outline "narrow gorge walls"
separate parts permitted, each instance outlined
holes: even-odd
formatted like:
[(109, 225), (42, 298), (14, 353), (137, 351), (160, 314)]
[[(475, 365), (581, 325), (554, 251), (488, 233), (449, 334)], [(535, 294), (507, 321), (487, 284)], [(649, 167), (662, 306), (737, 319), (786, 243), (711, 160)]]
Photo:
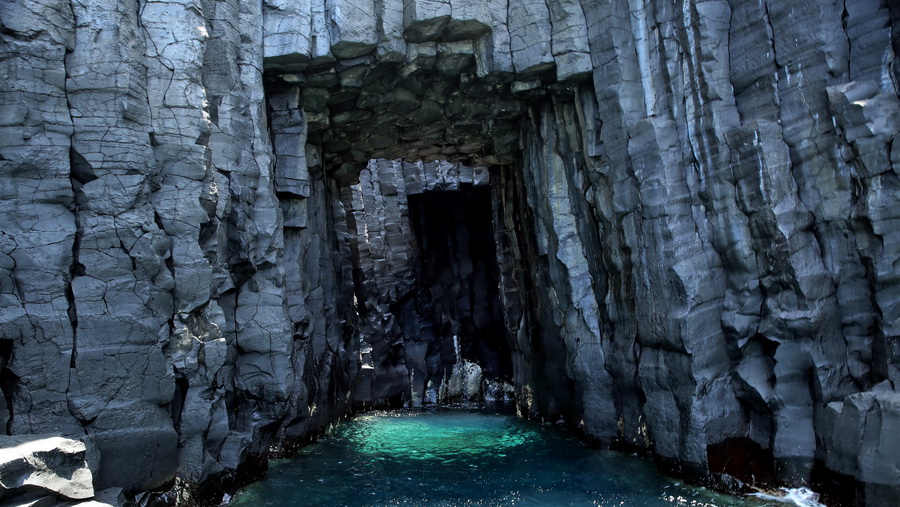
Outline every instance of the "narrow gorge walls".
[(354, 407), (438, 400), (460, 364), (476, 364), (484, 377), (510, 382), (523, 415), (567, 421), (604, 444), (643, 449), (681, 473), (727, 485), (753, 480), (840, 485), (849, 498), (884, 506), (900, 489), (900, 393), (900, 229), (899, 66), (900, 11), (881, 1), (680, 0), (376, 1), (21, 1), (0, 3), (0, 415), (9, 434), (77, 434), (100, 452), (94, 488), (123, 487), (128, 493), (179, 486), (183, 500), (258, 457), (324, 428)]

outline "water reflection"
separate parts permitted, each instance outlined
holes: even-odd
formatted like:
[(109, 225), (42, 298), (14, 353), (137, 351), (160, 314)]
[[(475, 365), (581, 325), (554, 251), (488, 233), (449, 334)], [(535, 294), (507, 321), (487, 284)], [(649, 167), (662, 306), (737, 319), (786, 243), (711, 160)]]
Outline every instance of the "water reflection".
[(271, 462), (269, 478), (245, 489), (235, 497), (232, 506), (263, 505), (452, 505), (495, 506), (566, 505), (628, 506), (749, 506), (772, 505), (756, 499), (728, 496), (687, 485), (659, 474), (649, 461), (620, 453), (587, 448), (575, 437), (554, 426), (522, 420), (514, 416), (473, 411), (433, 411), (363, 415), (341, 425), (332, 435), (300, 450), (295, 457)]

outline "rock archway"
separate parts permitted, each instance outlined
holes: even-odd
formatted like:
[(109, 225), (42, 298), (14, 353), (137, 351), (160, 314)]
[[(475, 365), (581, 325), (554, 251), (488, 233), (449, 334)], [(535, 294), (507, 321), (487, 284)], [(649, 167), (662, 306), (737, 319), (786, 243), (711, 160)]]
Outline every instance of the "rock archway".
[[(883, 445), (897, 424), (900, 375), (900, 240), (897, 232), (900, 11), (880, 2), (727, 1), (427, 0), (96, 0), (90, 1), (0, 1), (0, 316), (0, 417), (8, 433), (88, 435), (101, 456), (95, 487), (122, 487), (129, 494), (178, 484), (182, 499), (275, 449), (326, 427), (350, 410), (361, 369), (358, 282), (351, 242), (352, 187), (366, 181), (360, 172), (378, 157), (415, 162), (488, 166), (501, 304), (518, 404), (527, 415), (565, 419), (599, 441), (648, 450), (676, 469), (708, 480), (765, 477), (797, 485), (827, 475), (859, 500), (878, 505), (898, 496), (898, 452)], [(739, 451), (753, 459), (727, 459)]]
[[(266, 85), (276, 159), (275, 178), (288, 238), (307, 225), (292, 219), (308, 210), (309, 181), (319, 179), (328, 187), (344, 263), (347, 284), (352, 282), (353, 301), (344, 317), (360, 337), (362, 365), (353, 396), (357, 405), (374, 406), (481, 398), (481, 389), (461, 385), (460, 367), (472, 368), (468, 378), (512, 382), (515, 333), (523, 322), (505, 319), (502, 307), (510, 306), (514, 315), (529, 304), (520, 297), (501, 303), (501, 284), (495, 236), (508, 237), (499, 218), (504, 171), (521, 172), (523, 146), (520, 134), (538, 104), (571, 103), (590, 76), (587, 60), (567, 57), (555, 62), (548, 41), (536, 37), (550, 35), (549, 14), (525, 11), (531, 25), (519, 27), (528, 40), (512, 43), (508, 31), (491, 28), (504, 22), (483, 6), (468, 19), (442, 15), (404, 23), (401, 52), (391, 50), (387, 12), (380, 20), (383, 36), (378, 44), (338, 42), (329, 55), (276, 54), (266, 59)], [(519, 347), (518, 371), (532, 366), (520, 353), (532, 346)], [(490, 390), (510, 391), (492, 384)]]

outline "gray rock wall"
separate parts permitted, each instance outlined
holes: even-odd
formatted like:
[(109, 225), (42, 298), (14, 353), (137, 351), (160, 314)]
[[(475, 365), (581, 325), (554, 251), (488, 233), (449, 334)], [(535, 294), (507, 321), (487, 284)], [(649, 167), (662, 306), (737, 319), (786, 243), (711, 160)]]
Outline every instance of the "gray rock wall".
[[(791, 483), (838, 481), (870, 505), (886, 504), (900, 487), (900, 452), (894, 442), (900, 374), (900, 147), (899, 93), (900, 12), (877, 1), (507, 1), (258, 2), (189, 0), (108, 2), (10, 0), (0, 4), (0, 411), (9, 434), (90, 434), (102, 454), (94, 487), (136, 491), (182, 484), (186, 501), (196, 484), (231, 473), (256, 455), (312, 433), (344, 414), (355, 399), (373, 401), (416, 389), (409, 364), (430, 372), (422, 344), (411, 344), (429, 326), (407, 327), (398, 342), (385, 318), (397, 296), (414, 285), (415, 237), (402, 227), (400, 187), (428, 186), (428, 178), (395, 171), (362, 172), (370, 158), (490, 165), (493, 224), (506, 340), (518, 404), (527, 416), (565, 419), (604, 443), (647, 449), (677, 470), (726, 482), (766, 476)], [(395, 362), (374, 363), (379, 342), (394, 347)], [(362, 226), (387, 233), (365, 245), (358, 242)], [(364, 311), (353, 303), (361, 295), (376, 308)]]
[[(197, 2), (4, 2), (0, 9), (2, 24), (2, 193), (2, 308), (0, 312), (4, 419), (10, 434), (48, 433), (91, 435), (101, 455), (95, 488), (122, 487), (128, 492), (171, 487), (176, 478), (188, 486), (232, 472), (255, 453), (269, 452), (278, 442), (307, 437), (345, 412), (347, 391), (356, 366), (354, 353), (346, 353), (338, 311), (342, 288), (333, 259), (328, 188), (320, 163), (296, 155), (272, 144), (263, 83), (263, 5), (243, 2)], [(305, 135), (303, 119), (276, 117), (271, 122)], [(279, 178), (290, 164), (292, 181)]]

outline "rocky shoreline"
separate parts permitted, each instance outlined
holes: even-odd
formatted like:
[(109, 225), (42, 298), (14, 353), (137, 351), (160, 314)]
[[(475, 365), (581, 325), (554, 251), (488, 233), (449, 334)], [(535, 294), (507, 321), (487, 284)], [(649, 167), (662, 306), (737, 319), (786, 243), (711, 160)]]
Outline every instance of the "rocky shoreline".
[(577, 0), (295, 0), (6, 0), (0, 4), (0, 409), (7, 435), (87, 435), (101, 458), (92, 478), (94, 492), (118, 488), (128, 495), (227, 477), (282, 442), (302, 441), (357, 408), (414, 405), (449, 393), (453, 371), (470, 362), (487, 379), (510, 383), (523, 416), (568, 421), (602, 445), (638, 448), (690, 476), (770, 478), (782, 485), (840, 484), (843, 502), (888, 506), (900, 493), (900, 347), (900, 63), (900, 9), (876, 0), (803, 2), (780, 0), (581, 1)]

